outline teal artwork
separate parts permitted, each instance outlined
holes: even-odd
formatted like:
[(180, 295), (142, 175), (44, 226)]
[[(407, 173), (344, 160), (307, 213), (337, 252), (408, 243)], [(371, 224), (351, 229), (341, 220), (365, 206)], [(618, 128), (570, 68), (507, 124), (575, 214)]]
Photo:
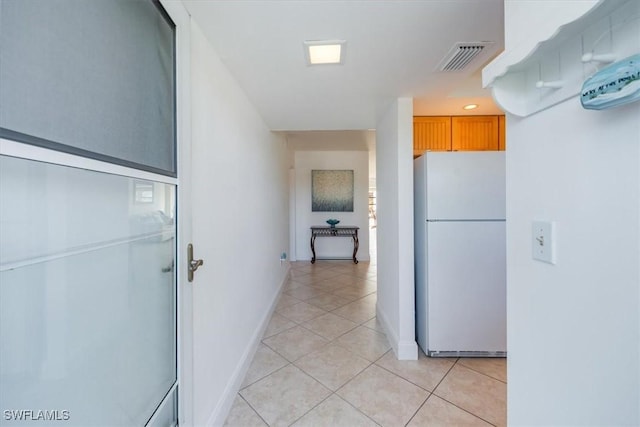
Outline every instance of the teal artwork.
[(353, 212), (354, 208), (354, 170), (312, 170), (312, 212)]

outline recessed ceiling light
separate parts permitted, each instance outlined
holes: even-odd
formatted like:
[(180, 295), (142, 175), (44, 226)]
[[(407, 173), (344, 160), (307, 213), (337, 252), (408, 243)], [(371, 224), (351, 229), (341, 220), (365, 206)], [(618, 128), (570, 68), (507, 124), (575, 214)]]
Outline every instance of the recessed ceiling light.
[(472, 110), (478, 107), (478, 104), (468, 104), (463, 107), (463, 109), (468, 110)]
[(346, 42), (343, 40), (328, 40), (324, 41), (304, 41), (305, 49), (305, 54), (308, 65), (333, 64), (342, 64), (344, 61), (345, 46)]

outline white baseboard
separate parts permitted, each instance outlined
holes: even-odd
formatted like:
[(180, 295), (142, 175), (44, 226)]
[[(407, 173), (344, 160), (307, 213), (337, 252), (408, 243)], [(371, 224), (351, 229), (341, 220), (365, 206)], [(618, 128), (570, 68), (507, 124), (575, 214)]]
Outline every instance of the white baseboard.
[(418, 360), (418, 348), (417, 343), (413, 340), (406, 340), (404, 341), (399, 341), (397, 347), (396, 355), (399, 360)]
[(282, 290), (290, 275), (290, 266), (288, 262), (286, 266), (287, 271), (281, 284), (272, 301), (269, 309), (261, 321), (259, 326), (254, 333), (229, 382), (222, 397), (208, 419), (207, 426), (223, 426), (235, 400), (237, 394), (251, 364), (277, 304)]
[(385, 313), (381, 311), (379, 305), (376, 306), (376, 315), (378, 320), (383, 327), (387, 338), (398, 360), (418, 360), (418, 348), (415, 340), (407, 340), (401, 341), (396, 333), (391, 326)]

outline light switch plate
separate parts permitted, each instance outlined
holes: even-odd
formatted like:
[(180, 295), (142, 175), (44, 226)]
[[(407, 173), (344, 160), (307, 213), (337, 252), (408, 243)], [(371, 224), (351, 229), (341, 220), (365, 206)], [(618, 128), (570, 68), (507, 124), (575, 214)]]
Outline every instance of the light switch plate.
[(532, 255), (533, 259), (545, 262), (552, 264), (556, 264), (555, 253), (555, 223), (547, 221), (532, 221)]

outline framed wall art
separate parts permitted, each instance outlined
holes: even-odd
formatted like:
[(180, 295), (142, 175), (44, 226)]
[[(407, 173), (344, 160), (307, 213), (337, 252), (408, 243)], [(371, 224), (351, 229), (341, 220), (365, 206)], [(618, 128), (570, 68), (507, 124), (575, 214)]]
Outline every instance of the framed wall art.
[(312, 212), (353, 212), (354, 208), (354, 170), (312, 170)]

